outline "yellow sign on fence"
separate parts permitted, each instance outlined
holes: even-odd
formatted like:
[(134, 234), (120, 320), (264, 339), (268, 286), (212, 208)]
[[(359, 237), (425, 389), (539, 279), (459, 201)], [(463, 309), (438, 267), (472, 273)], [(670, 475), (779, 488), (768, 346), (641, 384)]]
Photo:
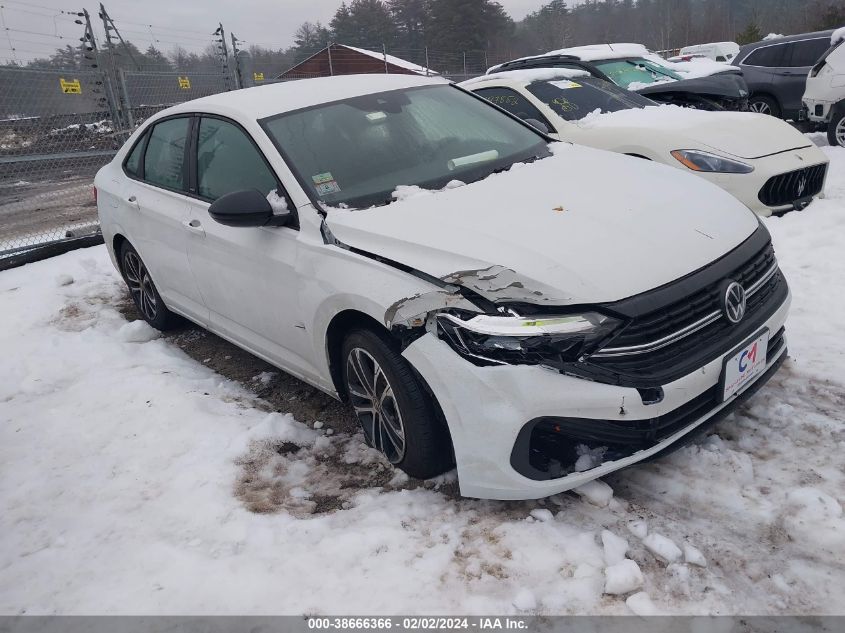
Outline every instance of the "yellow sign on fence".
[(190, 78), (186, 76), (185, 77), (179, 76), (178, 81), (180, 89), (187, 90), (191, 88)]
[(82, 91), (80, 81), (79, 79), (67, 80), (60, 78), (60, 85), (61, 89), (64, 94), (81, 94)]
[(264, 81), (264, 73), (262, 72), (255, 72), (253, 73), (254, 77), (254, 81)]

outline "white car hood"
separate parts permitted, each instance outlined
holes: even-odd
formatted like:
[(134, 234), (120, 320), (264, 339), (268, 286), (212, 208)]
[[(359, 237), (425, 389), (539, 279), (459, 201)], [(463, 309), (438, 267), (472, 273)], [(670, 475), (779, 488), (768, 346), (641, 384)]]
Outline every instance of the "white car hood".
[[(712, 112), (667, 105), (625, 110), (604, 114), (593, 113), (576, 123), (581, 129), (614, 130), (632, 129), (641, 134), (643, 130), (650, 129), (666, 138), (677, 138), (678, 146), (670, 149), (708, 149), (716, 152), (750, 160), (782, 152), (812, 146), (811, 140), (783, 121), (767, 115), (743, 112)], [(687, 143), (684, 147), (679, 143)]]
[(422, 192), (385, 206), (362, 210), (329, 210), (326, 224), (336, 239), (347, 245), (440, 278), (468, 286), (490, 299), (555, 304), (606, 302), (623, 299), (671, 282), (709, 264), (742, 243), (759, 226), (756, 217), (732, 196), (702, 179), (659, 164), (589, 148), (555, 142), (553, 156), (528, 165), (516, 165), (511, 170), (468, 185), (435, 192)]

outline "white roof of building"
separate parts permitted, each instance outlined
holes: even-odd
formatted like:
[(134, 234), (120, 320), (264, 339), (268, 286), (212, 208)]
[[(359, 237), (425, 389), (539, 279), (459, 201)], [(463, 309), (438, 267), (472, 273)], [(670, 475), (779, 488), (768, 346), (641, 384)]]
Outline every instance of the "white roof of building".
[(221, 93), (193, 100), (167, 109), (168, 113), (201, 111), (221, 114), (232, 113), (246, 113), (250, 116), (259, 119), (281, 113), (330, 102), (391, 90), (420, 86), (449, 83), (446, 79), (407, 74), (360, 74), (296, 80)]
[(342, 44), (337, 45), (380, 60), (384, 61), (385, 57), (389, 64), (406, 69), (415, 73), (433, 75), (439, 74), (434, 71), (394, 56), (389, 54), (386, 55), (382, 52), (378, 52)]

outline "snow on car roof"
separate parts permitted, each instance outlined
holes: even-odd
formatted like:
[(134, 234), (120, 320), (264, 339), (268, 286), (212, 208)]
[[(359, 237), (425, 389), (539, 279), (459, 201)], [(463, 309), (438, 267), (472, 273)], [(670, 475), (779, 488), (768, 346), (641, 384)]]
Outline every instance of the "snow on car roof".
[(411, 71), (419, 74), (438, 75), (435, 71), (394, 56), (380, 52), (372, 51), (343, 44), (343, 47), (374, 58), (383, 61), (386, 59), (388, 63)]
[(835, 30), (831, 36), (831, 45), (834, 45), (845, 39), (845, 26)]
[(443, 78), (400, 74), (359, 74), (296, 80), (221, 93), (186, 102), (168, 109), (166, 113), (205, 111), (221, 113), (245, 113), (257, 119), (316, 105), (391, 90), (449, 83)]
[(505, 71), (489, 75), (484, 75), (467, 80), (458, 85), (465, 87), (492, 81), (507, 80), (512, 80), (521, 83), (530, 83), (536, 81), (541, 81), (559, 79), (569, 79), (580, 77), (590, 76), (590, 72), (579, 69), (556, 68), (540, 68), (536, 69), (522, 69)]
[(630, 43), (611, 43), (609, 44), (602, 44), (590, 45), (566, 48), (550, 51), (545, 55), (569, 55), (574, 56), (583, 61), (593, 61), (611, 59), (619, 59), (629, 57), (643, 57), (649, 54), (648, 48), (640, 44)]

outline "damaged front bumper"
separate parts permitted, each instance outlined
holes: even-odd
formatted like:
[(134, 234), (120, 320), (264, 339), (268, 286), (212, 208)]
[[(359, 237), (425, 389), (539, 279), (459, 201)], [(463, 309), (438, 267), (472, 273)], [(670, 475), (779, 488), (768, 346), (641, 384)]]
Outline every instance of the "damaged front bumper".
[(413, 341), (402, 353), (428, 383), (449, 422), (462, 496), (497, 499), (541, 498), (567, 490), (609, 473), (671, 450), (692, 434), (736, 407), (739, 400), (766, 382), (786, 356), (786, 342), (782, 332), (790, 302), (789, 297), (762, 325), (771, 333), (766, 371), (732, 398), (721, 403), (718, 393), (723, 363), (720, 357), (679, 379), (662, 386), (663, 398), (656, 402), (645, 399), (637, 389), (593, 382), (537, 366), (513, 365), (479, 367), (462, 358), (445, 343), (429, 333)]

